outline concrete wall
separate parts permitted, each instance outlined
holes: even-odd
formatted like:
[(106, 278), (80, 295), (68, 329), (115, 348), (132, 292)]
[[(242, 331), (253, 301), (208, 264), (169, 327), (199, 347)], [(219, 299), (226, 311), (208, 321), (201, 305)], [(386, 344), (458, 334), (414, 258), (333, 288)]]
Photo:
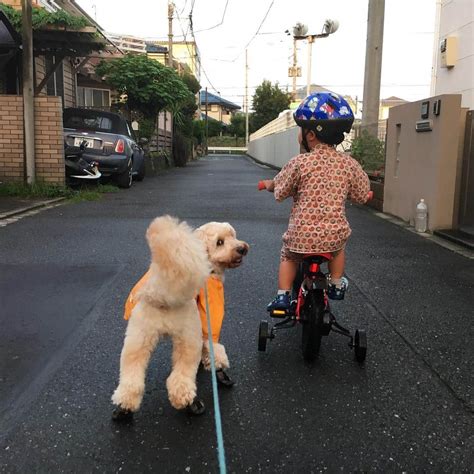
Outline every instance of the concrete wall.
[[(64, 148), (62, 116), (62, 102), (60, 97), (45, 97), (35, 97), (35, 152), (36, 174), (37, 179), (46, 182), (58, 184), (64, 184), (65, 180)], [(23, 97), (16, 95), (0, 95), (0, 109), (2, 113), (0, 120), (0, 180), (11, 181), (24, 181), (24, 175), (23, 102)]]
[[(445, 94), (462, 94), (462, 106), (474, 110), (474, 2), (470, 0), (442, 0), (439, 12), (439, 35), (435, 44), (435, 62), (433, 66), (435, 70), (434, 88), (432, 84), (432, 93), (436, 95)], [(445, 37), (456, 37), (458, 42), (457, 53), (458, 59), (456, 65), (451, 68), (442, 68), (440, 58), (440, 43)]]
[[(428, 205), (429, 219), (428, 226), (430, 230), (453, 228), (457, 222), (459, 194), (466, 109), (461, 109), (461, 95), (442, 95), (428, 99), (430, 103), (429, 119), (432, 120), (432, 132), (416, 132), (415, 127), (416, 121), (420, 120), (422, 101), (410, 103), (390, 109), (387, 132), (384, 201), (383, 210), (404, 220), (413, 223), (416, 204), (423, 197)], [(436, 99), (441, 99), (441, 113), (437, 116), (433, 116), (433, 104)]]
[(297, 139), (299, 128), (295, 126), (292, 128), (252, 140), (248, 143), (248, 150), (247, 154), (259, 161), (270, 165), (279, 168), (283, 167), (292, 157), (298, 155), (300, 151), (299, 145)]

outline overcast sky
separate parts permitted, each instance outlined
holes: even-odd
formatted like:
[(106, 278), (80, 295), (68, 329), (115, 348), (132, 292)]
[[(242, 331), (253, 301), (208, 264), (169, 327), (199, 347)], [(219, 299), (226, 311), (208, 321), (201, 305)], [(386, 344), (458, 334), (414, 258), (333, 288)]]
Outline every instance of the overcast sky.
[[(193, 25), (203, 67), (207, 75), (202, 74), (201, 84), (212, 92), (219, 91), (222, 96), (240, 105), (243, 103), (245, 78), (245, 46), (252, 39), (248, 47), (250, 95), (264, 78), (291, 88), (291, 79), (286, 76), (292, 60), (292, 39), (283, 32), (299, 21), (308, 24), (310, 33), (320, 33), (326, 17), (336, 19), (340, 22), (339, 30), (328, 38), (317, 40), (313, 46), (312, 82), (325, 86), (340, 93), (356, 96), (362, 101), (365, 57), (368, 0), (175, 0), (176, 10), (179, 17), (174, 20), (174, 33), (179, 41), (185, 32), (187, 40), (191, 39), (188, 17), (193, 5)], [(394, 95), (410, 101), (429, 96), (433, 48), (433, 34), (435, 19), (435, 0), (386, 0), (381, 99)], [(78, 0), (80, 4), (106, 31), (167, 40), (167, 0)], [(303, 67), (303, 77), (297, 79), (299, 87), (306, 84), (307, 44), (301, 40), (298, 45), (298, 63)], [(198, 31), (218, 24), (223, 20), (222, 25), (208, 31)], [(267, 16), (258, 35), (254, 36), (268, 10)]]

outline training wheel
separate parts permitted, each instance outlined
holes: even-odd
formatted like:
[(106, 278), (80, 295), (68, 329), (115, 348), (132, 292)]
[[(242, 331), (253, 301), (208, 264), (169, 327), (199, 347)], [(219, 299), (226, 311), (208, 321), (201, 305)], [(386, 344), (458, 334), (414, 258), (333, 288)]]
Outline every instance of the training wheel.
[(360, 329), (355, 331), (354, 342), (354, 346), (355, 356), (356, 360), (360, 363), (364, 362), (366, 358), (367, 348), (367, 339), (366, 332)]
[(269, 326), (268, 321), (264, 320), (263, 319), (260, 323), (259, 327), (258, 342), (258, 351), (264, 352), (266, 350), (267, 340), (270, 337), (269, 332)]

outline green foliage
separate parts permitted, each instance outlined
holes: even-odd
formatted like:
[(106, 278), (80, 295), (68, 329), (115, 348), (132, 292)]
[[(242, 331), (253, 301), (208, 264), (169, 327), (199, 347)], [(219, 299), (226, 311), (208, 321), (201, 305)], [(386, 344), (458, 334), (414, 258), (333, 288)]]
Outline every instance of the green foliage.
[(192, 133), (196, 143), (200, 145), (204, 143), (205, 137), (205, 121), (203, 120), (194, 120), (192, 123)]
[(239, 113), (237, 113), (231, 117), (231, 123), (229, 127), (228, 128), (228, 133), (231, 135), (235, 135), (239, 137), (245, 137), (246, 125), (246, 119), (245, 114)]
[(371, 135), (365, 130), (363, 130), (360, 136), (356, 138), (352, 141), (351, 154), (361, 165), (365, 171), (370, 172), (378, 171), (384, 166), (385, 160), (385, 146), (384, 142)]
[(290, 100), (289, 95), (279, 89), (278, 84), (272, 85), (270, 81), (264, 80), (261, 85), (258, 86), (253, 97), (253, 108), (254, 110), (252, 126), (253, 130), (257, 130), (272, 120), (278, 117), (279, 113), (289, 108)]
[(193, 122), (196, 110), (198, 109), (196, 95), (200, 91), (201, 87), (198, 81), (192, 74), (184, 73), (180, 77), (191, 93), (180, 105), (179, 110), (175, 111), (174, 118), (176, 127), (181, 133), (183, 135), (189, 138), (194, 135), (193, 128)]
[[(87, 26), (91, 26), (85, 17), (71, 15), (63, 10), (59, 10), (55, 12), (49, 12), (42, 8), (32, 8), (32, 25), (34, 30), (41, 30), (48, 26), (63, 27), (73, 30), (78, 30)], [(5, 14), (15, 29), (19, 32), (21, 31), (22, 17), (21, 10), (17, 10), (8, 5), (0, 4), (0, 8)]]
[(245, 137), (226, 136), (224, 135), (222, 136), (210, 137), (208, 142), (208, 146), (213, 146), (234, 147), (245, 147)]
[(149, 142), (152, 137), (154, 133), (156, 125), (156, 120), (152, 118), (140, 118), (137, 120), (139, 124), (139, 128), (137, 132), (135, 132), (138, 138), (146, 138)]
[(66, 198), (73, 201), (94, 200), (101, 198), (101, 194), (118, 191), (117, 187), (109, 185), (96, 185), (84, 186), (72, 189), (68, 187), (38, 181), (34, 184), (30, 185), (20, 182), (8, 182), (0, 184), (0, 196), (5, 196), (34, 199), (39, 198), (45, 198), (49, 199), (60, 198)]
[(180, 76), (181, 78), (188, 88), (193, 94), (197, 94), (201, 89), (201, 86), (199, 82), (195, 77), (194, 75), (188, 73), (184, 73), (184, 74)]
[(183, 103), (195, 97), (175, 71), (144, 55), (129, 54), (121, 58), (107, 61), (102, 61), (96, 70), (99, 75), (105, 77), (106, 81), (115, 88), (120, 95), (125, 95), (129, 110), (139, 112), (146, 118), (155, 118), (158, 112), (165, 110), (175, 112), (179, 111)]

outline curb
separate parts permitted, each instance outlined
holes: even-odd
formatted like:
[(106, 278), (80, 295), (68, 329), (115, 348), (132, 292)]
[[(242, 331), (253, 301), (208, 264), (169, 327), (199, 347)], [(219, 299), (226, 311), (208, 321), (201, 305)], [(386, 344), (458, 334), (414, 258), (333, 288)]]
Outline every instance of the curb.
[(56, 203), (66, 200), (65, 196), (60, 198), (57, 198), (45, 201), (38, 202), (34, 204), (3, 213), (0, 213), (0, 220), (20, 215), (26, 212), (44, 207)]

